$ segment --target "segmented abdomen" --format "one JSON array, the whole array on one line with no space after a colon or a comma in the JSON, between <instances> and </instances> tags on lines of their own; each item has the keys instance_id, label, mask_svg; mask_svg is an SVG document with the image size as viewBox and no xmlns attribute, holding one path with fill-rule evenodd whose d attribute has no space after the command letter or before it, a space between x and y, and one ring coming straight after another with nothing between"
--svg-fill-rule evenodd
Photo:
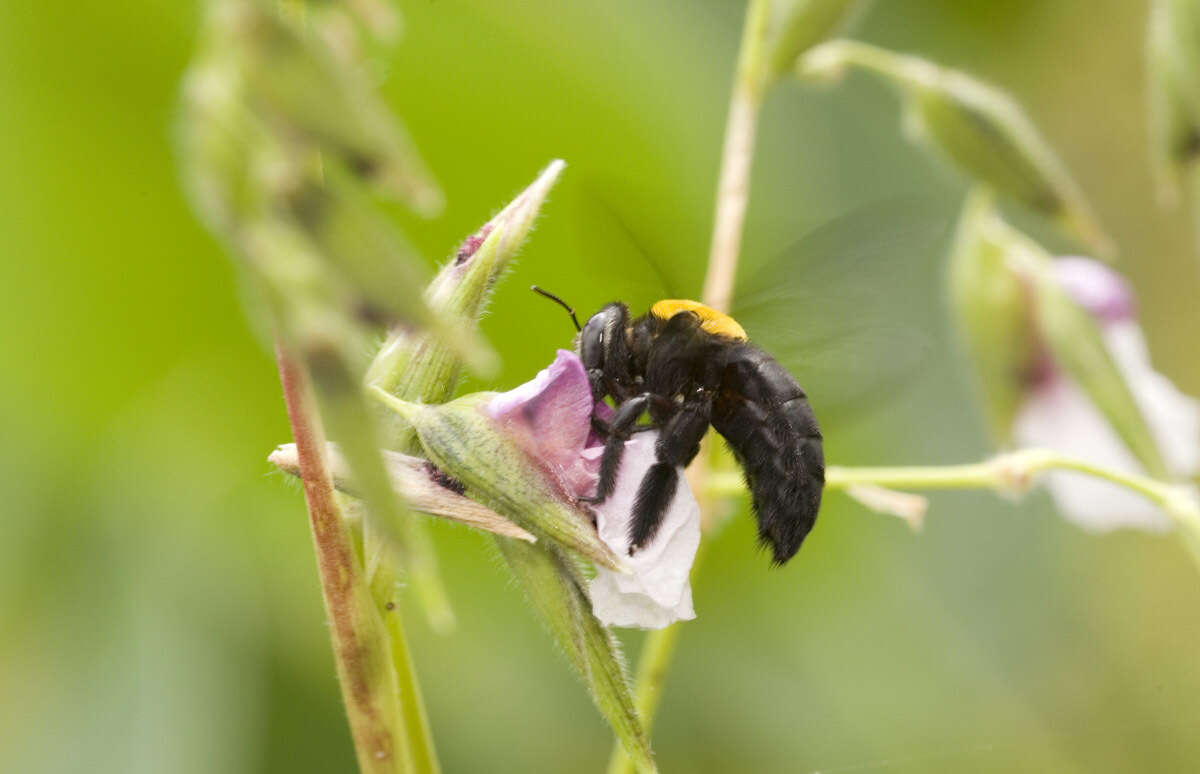
<instances>
[{"instance_id":1,"label":"segmented abdomen","mask_svg":"<svg viewBox=\"0 0 1200 774\"><path fill-rule=\"evenodd\" d=\"M774 563L782 564L793 556L815 523L824 484L824 460L821 434L814 414L803 391L788 371L766 353L746 344L731 352L723 374L720 392L714 405L712 424L725 438L741 464L752 496L760 540L772 547Z\"/></svg>"}]
</instances>

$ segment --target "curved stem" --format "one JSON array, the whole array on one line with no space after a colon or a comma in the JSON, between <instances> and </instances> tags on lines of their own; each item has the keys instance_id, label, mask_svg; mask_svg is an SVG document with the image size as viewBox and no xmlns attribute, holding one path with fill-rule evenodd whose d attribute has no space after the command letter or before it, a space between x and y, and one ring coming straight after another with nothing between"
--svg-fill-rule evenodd
<instances>
[{"instance_id":1,"label":"curved stem","mask_svg":"<svg viewBox=\"0 0 1200 774\"><path fill-rule=\"evenodd\" d=\"M674 654L681 627L678 622L665 628L648 633L640 651L635 687L636 706L646 734L650 734L669 667ZM633 763L618 740L613 746L606 774L632 774L635 770Z\"/></svg>"}]
</instances>

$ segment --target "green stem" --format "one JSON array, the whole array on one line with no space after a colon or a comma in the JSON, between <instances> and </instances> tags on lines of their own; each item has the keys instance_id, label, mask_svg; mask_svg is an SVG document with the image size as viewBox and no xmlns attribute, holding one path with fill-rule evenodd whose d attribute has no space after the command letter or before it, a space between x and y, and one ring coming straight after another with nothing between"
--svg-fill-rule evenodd
<instances>
[{"instance_id":1,"label":"green stem","mask_svg":"<svg viewBox=\"0 0 1200 774\"><path fill-rule=\"evenodd\" d=\"M403 740L397 740L394 733L395 703L388 690L388 657L386 640L349 530L335 496L326 454L326 444L307 373L291 354L277 344L277 360L288 416L297 449L325 606L329 622L338 677L360 771L366 774L394 774L412 771Z\"/></svg>"},{"instance_id":2,"label":"green stem","mask_svg":"<svg viewBox=\"0 0 1200 774\"><path fill-rule=\"evenodd\" d=\"M636 708L646 734L651 734L654 719L661 697L663 687L682 627L679 622L662 629L649 632L644 640L639 657L635 686ZM634 774L636 768L620 743L615 741L607 770L608 774Z\"/></svg>"},{"instance_id":3,"label":"green stem","mask_svg":"<svg viewBox=\"0 0 1200 774\"><path fill-rule=\"evenodd\" d=\"M748 200L757 124L766 80L766 54L765 47L770 8L768 0L750 0L747 12L727 122L717 193L711 249L702 297L705 303L720 311L728 311L731 300Z\"/></svg>"},{"instance_id":4,"label":"green stem","mask_svg":"<svg viewBox=\"0 0 1200 774\"><path fill-rule=\"evenodd\" d=\"M1200 535L1200 511L1183 488L1147 476L1110 469L1082 459L1043 449L1026 449L999 455L981 463L943 466L871 467L852 467L830 466L826 471L826 491L844 490L857 485L871 485L894 489L990 489L1003 492L1023 491L1029 488L1037 475L1052 470L1069 470L1109 481L1137 493L1162 507L1186 536ZM746 491L741 477L733 473L722 473L709 478L709 494L716 497L736 495Z\"/></svg>"},{"instance_id":5,"label":"green stem","mask_svg":"<svg viewBox=\"0 0 1200 774\"><path fill-rule=\"evenodd\" d=\"M401 709L400 721L411 761L413 774L440 774L441 770L434 745L428 718L416 673L408 646L401 616L392 602L382 613L387 630Z\"/></svg>"}]
</instances>

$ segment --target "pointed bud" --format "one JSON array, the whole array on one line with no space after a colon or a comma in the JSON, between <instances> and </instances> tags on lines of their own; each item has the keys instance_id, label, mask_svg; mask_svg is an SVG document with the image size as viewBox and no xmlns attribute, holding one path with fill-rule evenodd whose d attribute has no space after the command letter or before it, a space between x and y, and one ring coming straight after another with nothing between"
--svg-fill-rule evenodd
<instances>
[{"instance_id":1,"label":"pointed bud","mask_svg":"<svg viewBox=\"0 0 1200 774\"><path fill-rule=\"evenodd\" d=\"M486 414L486 406L495 393L476 393L446 404L434 406L402 401L377 388L371 388L371 393L385 405L401 414L414 428L427 456L437 467L462 483L466 494L539 537L560 545L608 569L625 570L624 565L599 538L588 514L569 498L551 474L523 451L518 440L505 432L503 426Z\"/></svg>"},{"instance_id":2,"label":"pointed bud","mask_svg":"<svg viewBox=\"0 0 1200 774\"><path fill-rule=\"evenodd\" d=\"M426 304L437 313L462 320L473 328L478 322L497 281L524 242L543 203L565 166L560 159L549 165L530 186L465 242L452 259L444 266L425 291ZM366 381L402 399L426 403L443 403L453 395L461 375L462 361L453 351L426 335L410 333L401 329L392 332L367 371ZM415 439L401 418L393 413L385 433L385 442L389 447L411 453L416 451Z\"/></svg>"},{"instance_id":3,"label":"pointed bud","mask_svg":"<svg viewBox=\"0 0 1200 774\"><path fill-rule=\"evenodd\" d=\"M864 3L854 0L785 0L782 4L776 3L772 13L771 34L768 46L768 71L770 79L775 79L792 69L797 59L811 48L837 33Z\"/></svg>"},{"instance_id":4,"label":"pointed bud","mask_svg":"<svg viewBox=\"0 0 1200 774\"><path fill-rule=\"evenodd\" d=\"M532 545L499 539L498 544L506 560L558 645L566 654L585 683L596 706L609 723L625 751L641 774L657 771L646 732L638 715L626 669L615 638L593 615L591 602L584 590L584 580L578 565L561 551L549 545Z\"/></svg>"},{"instance_id":5,"label":"pointed bud","mask_svg":"<svg viewBox=\"0 0 1200 774\"><path fill-rule=\"evenodd\" d=\"M823 44L801 59L800 74L826 78L837 75L848 66L860 67L889 81L907 100L905 125L911 138L936 151L975 180L1049 218L1100 255L1110 256L1116 251L1111 239L1100 229L1079 186L1018 105L1006 94L969 76L913 56L900 55L859 42L840 40Z\"/></svg>"},{"instance_id":6,"label":"pointed bud","mask_svg":"<svg viewBox=\"0 0 1200 774\"><path fill-rule=\"evenodd\" d=\"M1016 412L1031 392L1059 371L1072 378L1132 453L1152 475L1162 477L1167 473L1160 449L1093 316L1065 291L1055 274L1054 261L1040 246L1007 224L991 208L983 195L969 197L959 229L951 271L954 305L984 394L991 427L1002 444L1010 441Z\"/></svg>"}]
</instances>

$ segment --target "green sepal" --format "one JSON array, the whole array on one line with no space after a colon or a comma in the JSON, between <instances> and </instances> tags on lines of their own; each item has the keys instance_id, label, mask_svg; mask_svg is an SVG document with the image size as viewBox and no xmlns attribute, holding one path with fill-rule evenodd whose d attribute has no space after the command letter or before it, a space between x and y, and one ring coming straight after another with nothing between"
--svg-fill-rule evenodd
<instances>
[{"instance_id":1,"label":"green sepal","mask_svg":"<svg viewBox=\"0 0 1200 774\"><path fill-rule=\"evenodd\" d=\"M547 628L583 680L597 708L609 723L615 735L640 773L657 772L648 738L638 714L624 661L614 636L593 614L581 568L559 548L541 543L531 544L509 539L497 538L499 548Z\"/></svg>"},{"instance_id":2,"label":"green sepal","mask_svg":"<svg viewBox=\"0 0 1200 774\"><path fill-rule=\"evenodd\" d=\"M544 469L526 455L514 440L505 435L499 424L486 415L485 406L495 393L475 393L442 405L428 405L402 401L377 388L371 388L373 394L385 405L402 414L416 431L425 454L437 467L463 484L469 496L535 535L610 569L627 571L622 563L600 539L588 515L565 496Z\"/></svg>"},{"instance_id":3,"label":"green sepal","mask_svg":"<svg viewBox=\"0 0 1200 774\"><path fill-rule=\"evenodd\" d=\"M433 313L462 321L462 325L475 329L495 285L531 229L538 211L565 164L554 160L537 179L463 245L425 289L424 300ZM461 378L464 362L456 352L435 337L399 327L391 332L366 372L365 383L384 389L400 399L422 403L443 403L451 398ZM443 632L453 617L438 570L437 559L428 529L421 521L410 521L400 538L408 559L411 582L435 629ZM421 453L421 445L410 425L397 413L380 407L376 413L384 447L407 454Z\"/></svg>"},{"instance_id":4,"label":"green sepal","mask_svg":"<svg viewBox=\"0 0 1200 774\"><path fill-rule=\"evenodd\" d=\"M1010 443L1013 424L1024 394L1024 383L1035 356L1035 337L1029 310L1028 291L1007 265L1007 249L988 237L987 227L993 215L989 196L978 189L969 197L961 215L949 262L950 300L958 331L974 371L976 387L980 391L987 424L996 444L1003 447Z\"/></svg>"},{"instance_id":5,"label":"green sepal","mask_svg":"<svg viewBox=\"0 0 1200 774\"><path fill-rule=\"evenodd\" d=\"M1103 338L1099 325L1092 315L1067 295L1054 276L1050 257L1030 240L1022 238L1012 258L1018 269L1032 279L1034 311L1039 336L1049 349L1054 360L1083 390L1123 442L1153 477L1168 479L1168 470L1157 442L1122 373Z\"/></svg>"}]
</instances>

